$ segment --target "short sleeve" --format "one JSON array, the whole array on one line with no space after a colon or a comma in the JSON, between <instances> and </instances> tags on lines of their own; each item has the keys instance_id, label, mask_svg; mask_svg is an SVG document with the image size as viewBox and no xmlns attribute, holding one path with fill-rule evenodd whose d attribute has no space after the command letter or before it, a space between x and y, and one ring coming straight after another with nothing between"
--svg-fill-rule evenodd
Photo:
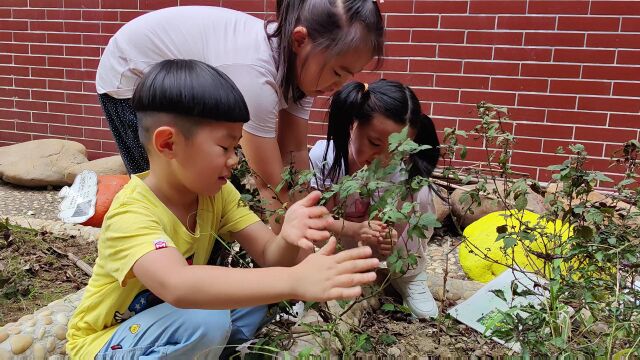
<instances>
[{"instance_id":1,"label":"short sleeve","mask_svg":"<svg viewBox=\"0 0 640 360\"><path fill-rule=\"evenodd\" d=\"M249 207L240 202L240 195L233 185L227 183L222 188L219 194L217 195L222 203L222 217L218 233L221 235L238 232L251 225L261 220ZM213 201L219 201L217 199Z\"/></svg>"},{"instance_id":2,"label":"short sleeve","mask_svg":"<svg viewBox=\"0 0 640 360\"><path fill-rule=\"evenodd\" d=\"M298 104L292 101L287 106L284 110L302 119L308 120L310 112L314 99L313 97L305 97Z\"/></svg>"},{"instance_id":3,"label":"short sleeve","mask_svg":"<svg viewBox=\"0 0 640 360\"><path fill-rule=\"evenodd\" d=\"M241 92L248 107L250 114L250 121L244 125L243 129L254 135L263 137L274 138L276 134L277 115L279 107L279 99L277 85L272 77L267 70L259 67L245 64L227 64L216 67L232 79Z\"/></svg>"},{"instance_id":4,"label":"short sleeve","mask_svg":"<svg viewBox=\"0 0 640 360\"><path fill-rule=\"evenodd\" d=\"M326 140L320 140L313 146L309 152L309 157L310 169L313 171L315 176L311 179L310 184L314 189L323 190L332 187L332 181L328 177L326 173L331 164L333 155L331 151L327 154L327 162L324 161L324 156L327 146Z\"/></svg>"},{"instance_id":5,"label":"short sleeve","mask_svg":"<svg viewBox=\"0 0 640 360\"><path fill-rule=\"evenodd\" d=\"M146 254L157 249L176 246L165 232L158 219L150 208L145 208L138 204L123 205L109 210L104 222L99 240L99 256L110 260L104 262L107 272L117 279L121 286L125 286L127 280L133 276L131 270L136 261Z\"/></svg>"}]
</instances>

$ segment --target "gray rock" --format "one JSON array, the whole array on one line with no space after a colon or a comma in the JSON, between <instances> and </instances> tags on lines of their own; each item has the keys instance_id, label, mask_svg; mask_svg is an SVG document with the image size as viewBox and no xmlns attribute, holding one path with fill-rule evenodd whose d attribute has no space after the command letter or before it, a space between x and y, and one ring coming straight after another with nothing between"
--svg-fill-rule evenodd
<instances>
[{"instance_id":1,"label":"gray rock","mask_svg":"<svg viewBox=\"0 0 640 360\"><path fill-rule=\"evenodd\" d=\"M94 172L98 175L126 175L127 171L121 157L118 155L115 156L107 157L91 161L73 166L65 171L65 180L72 184L78 174L85 170L89 170Z\"/></svg>"},{"instance_id":2,"label":"gray rock","mask_svg":"<svg viewBox=\"0 0 640 360\"><path fill-rule=\"evenodd\" d=\"M33 187L70 185L65 178L65 171L73 166L87 162L86 149L82 144L72 141L52 139L43 139L21 143L0 148L0 175L4 181L18 185Z\"/></svg>"}]
</instances>

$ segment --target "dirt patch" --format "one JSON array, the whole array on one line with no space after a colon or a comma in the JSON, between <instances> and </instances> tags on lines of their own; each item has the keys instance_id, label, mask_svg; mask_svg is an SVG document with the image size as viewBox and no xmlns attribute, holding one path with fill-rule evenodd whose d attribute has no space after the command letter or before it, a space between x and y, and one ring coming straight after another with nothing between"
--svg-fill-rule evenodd
<instances>
[{"instance_id":1,"label":"dirt patch","mask_svg":"<svg viewBox=\"0 0 640 360\"><path fill-rule=\"evenodd\" d=\"M71 253L92 266L98 253L94 243L90 243L71 237L61 237L9 224L4 220L0 225L0 325L17 320L24 315L78 290L86 285L89 277L64 255L58 253L54 249L64 253Z\"/></svg>"}]
</instances>

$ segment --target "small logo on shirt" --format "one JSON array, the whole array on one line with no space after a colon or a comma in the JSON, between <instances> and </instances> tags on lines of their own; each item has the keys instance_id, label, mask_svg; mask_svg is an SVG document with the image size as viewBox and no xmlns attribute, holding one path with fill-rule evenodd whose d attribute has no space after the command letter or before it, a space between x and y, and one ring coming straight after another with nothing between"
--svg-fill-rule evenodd
<instances>
[{"instance_id":1,"label":"small logo on shirt","mask_svg":"<svg viewBox=\"0 0 640 360\"><path fill-rule=\"evenodd\" d=\"M131 326L130 326L129 330L132 334L136 334L139 330L140 329L140 325L139 324L135 324Z\"/></svg>"},{"instance_id":2,"label":"small logo on shirt","mask_svg":"<svg viewBox=\"0 0 640 360\"><path fill-rule=\"evenodd\" d=\"M109 348L112 350L121 350L123 347L121 345L117 344L118 345L114 345Z\"/></svg>"},{"instance_id":3,"label":"small logo on shirt","mask_svg":"<svg viewBox=\"0 0 640 360\"><path fill-rule=\"evenodd\" d=\"M154 243L155 249L157 250L165 248L167 248L167 242L163 240L155 240Z\"/></svg>"}]
</instances>

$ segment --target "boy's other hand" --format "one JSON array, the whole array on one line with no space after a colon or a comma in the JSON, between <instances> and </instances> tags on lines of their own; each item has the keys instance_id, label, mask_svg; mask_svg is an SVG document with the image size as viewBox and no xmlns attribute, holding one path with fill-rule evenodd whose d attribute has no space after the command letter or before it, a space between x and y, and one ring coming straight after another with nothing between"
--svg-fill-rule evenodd
<instances>
[{"instance_id":1,"label":"boy's other hand","mask_svg":"<svg viewBox=\"0 0 640 360\"><path fill-rule=\"evenodd\" d=\"M313 242L323 242L329 240L330 234L327 228L333 220L328 211L324 206L316 206L321 196L320 191L313 191L304 198L293 204L286 212L280 236L288 243L302 248L308 250L313 250L314 246Z\"/></svg>"},{"instance_id":2,"label":"boy's other hand","mask_svg":"<svg viewBox=\"0 0 640 360\"><path fill-rule=\"evenodd\" d=\"M356 240L360 247L364 245L372 247L373 252L382 257L386 257L389 256L398 239L398 235L395 229L377 220L373 220L360 223L358 232L356 236Z\"/></svg>"},{"instance_id":3,"label":"boy's other hand","mask_svg":"<svg viewBox=\"0 0 640 360\"><path fill-rule=\"evenodd\" d=\"M358 297L362 292L361 285L373 282L376 278L376 274L373 270L378 267L379 259L371 257L373 251L368 246L364 246L342 251L334 255L337 240L332 236L326 245L316 253L312 254L294 268L297 274L294 278L292 284L296 298L308 301L324 301L340 299L352 299Z\"/></svg>"}]
</instances>

